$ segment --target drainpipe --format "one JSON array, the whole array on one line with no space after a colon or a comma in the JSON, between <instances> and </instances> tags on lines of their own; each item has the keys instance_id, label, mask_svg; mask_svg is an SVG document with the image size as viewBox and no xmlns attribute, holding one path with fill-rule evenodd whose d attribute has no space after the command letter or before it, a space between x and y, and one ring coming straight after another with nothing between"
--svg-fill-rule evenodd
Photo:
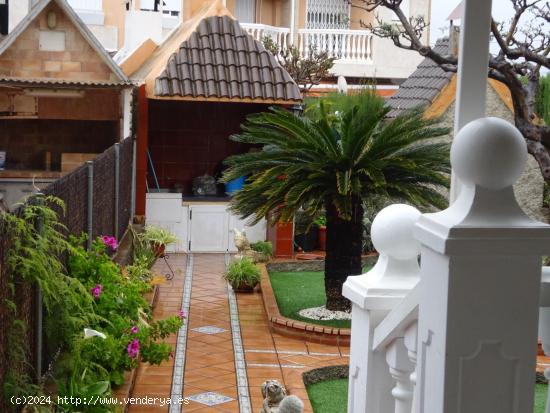
<instances>
[{"instance_id":1,"label":"drainpipe","mask_svg":"<svg viewBox=\"0 0 550 413\"><path fill-rule=\"evenodd\" d=\"M296 0L291 0L290 15L290 40L292 45L296 45L296 27L295 21L296 7Z\"/></svg>"}]
</instances>

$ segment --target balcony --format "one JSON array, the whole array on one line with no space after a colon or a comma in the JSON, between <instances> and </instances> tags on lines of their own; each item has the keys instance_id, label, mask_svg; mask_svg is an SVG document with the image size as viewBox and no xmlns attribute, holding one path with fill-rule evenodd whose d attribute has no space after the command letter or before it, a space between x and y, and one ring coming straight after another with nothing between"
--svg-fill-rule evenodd
<instances>
[{"instance_id":1,"label":"balcony","mask_svg":"<svg viewBox=\"0 0 550 413\"><path fill-rule=\"evenodd\" d=\"M343 76L369 78L386 78L405 79L414 71L422 58L417 53L400 49L394 46L390 40L376 37L368 30L326 29L298 29L295 35L295 42L302 56L306 56L312 46L318 50L327 51L330 56L336 58L335 63L331 71L335 76ZM260 24L241 23L242 27L253 37L257 40L262 40L265 36L269 37L283 49L293 43L291 32L290 28L278 27Z\"/></svg>"}]
</instances>

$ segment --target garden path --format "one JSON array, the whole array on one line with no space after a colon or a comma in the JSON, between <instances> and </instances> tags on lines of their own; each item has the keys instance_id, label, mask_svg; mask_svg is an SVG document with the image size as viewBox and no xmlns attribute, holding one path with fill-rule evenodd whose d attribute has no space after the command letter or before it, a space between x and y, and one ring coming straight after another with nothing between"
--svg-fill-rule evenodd
<instances>
[{"instance_id":1,"label":"garden path","mask_svg":"<svg viewBox=\"0 0 550 413\"><path fill-rule=\"evenodd\" d=\"M305 413L313 413L302 379L302 372L323 366L348 364L349 348L318 344L282 336L270 331L260 292L234 295L221 278L227 257L223 254L172 254L169 261L176 271L174 279L161 285L153 317L160 318L177 314L181 308L188 309L187 325L180 331L180 337L170 337L167 341L175 346L179 339L180 344L174 358L158 366L142 364L138 368L132 397L169 397L179 392L192 400L182 408L182 412L205 413L237 413L259 412L262 402L260 386L267 379L277 379L293 394L299 396L305 402ZM157 405L133 405L128 408L130 413L162 413L178 411ZM164 274L168 268L160 259L153 268L155 272ZM182 371L183 385L178 390L179 380L176 374L178 363L185 367ZM539 358L538 369L550 366L550 359ZM187 293L189 299L181 301Z\"/></svg>"}]
</instances>

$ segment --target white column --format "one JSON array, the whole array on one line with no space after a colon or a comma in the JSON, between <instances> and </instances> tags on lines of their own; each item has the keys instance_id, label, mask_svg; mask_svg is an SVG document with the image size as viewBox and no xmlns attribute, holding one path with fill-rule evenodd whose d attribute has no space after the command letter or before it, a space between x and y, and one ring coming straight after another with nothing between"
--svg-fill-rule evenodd
<instances>
[{"instance_id":1,"label":"white column","mask_svg":"<svg viewBox=\"0 0 550 413\"><path fill-rule=\"evenodd\" d=\"M420 215L419 211L408 205L391 205L380 212L373 222L371 230L372 241L380 256L372 270L360 276L350 276L344 284L343 295L352 301L352 329L350 355L350 370L348 404L348 413L387 413L394 410L394 400L392 393L394 382L387 365L385 351L373 352L373 336L374 330L389 311L397 305L418 282L420 270L418 264L419 245L413 238L413 227Z\"/></svg>"},{"instance_id":2,"label":"white column","mask_svg":"<svg viewBox=\"0 0 550 413\"><path fill-rule=\"evenodd\" d=\"M463 0L464 6L461 26L458 69L458 79L456 97L454 135L456 135L462 127L471 121L485 116L487 78L489 55L489 48L491 13L492 0ZM452 178L450 196L450 203L454 202L458 195L460 185L453 173Z\"/></svg>"},{"instance_id":3,"label":"white column","mask_svg":"<svg viewBox=\"0 0 550 413\"><path fill-rule=\"evenodd\" d=\"M296 42L296 17L295 19L296 11L296 0L290 0L290 41L291 45L298 46Z\"/></svg>"},{"instance_id":4,"label":"white column","mask_svg":"<svg viewBox=\"0 0 550 413\"><path fill-rule=\"evenodd\" d=\"M122 140L130 136L131 132L132 118L132 88L127 88L122 91L122 104L123 108L122 113L122 133L120 139Z\"/></svg>"},{"instance_id":5,"label":"white column","mask_svg":"<svg viewBox=\"0 0 550 413\"><path fill-rule=\"evenodd\" d=\"M421 266L422 288L419 312L418 384L419 392L415 411L421 413L485 413L490 412L509 413L528 412L532 410L536 356L537 327L541 270L541 255L547 252L550 239L550 226L533 221L522 212L514 198L512 186L523 171L527 157L526 144L521 134L514 126L499 118L483 118L465 125L455 138L451 151L452 165L463 186L458 199L446 211L422 215L416 227L415 234L422 244Z\"/></svg>"}]
</instances>

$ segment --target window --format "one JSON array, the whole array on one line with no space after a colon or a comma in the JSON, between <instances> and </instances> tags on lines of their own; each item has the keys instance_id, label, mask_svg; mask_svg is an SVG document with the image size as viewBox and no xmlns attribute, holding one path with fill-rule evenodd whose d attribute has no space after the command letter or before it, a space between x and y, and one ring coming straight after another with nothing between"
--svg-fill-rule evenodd
<instances>
[{"instance_id":1,"label":"window","mask_svg":"<svg viewBox=\"0 0 550 413\"><path fill-rule=\"evenodd\" d=\"M350 7L349 3L342 0L307 0L307 20L306 25L308 29L349 29Z\"/></svg>"}]
</instances>

